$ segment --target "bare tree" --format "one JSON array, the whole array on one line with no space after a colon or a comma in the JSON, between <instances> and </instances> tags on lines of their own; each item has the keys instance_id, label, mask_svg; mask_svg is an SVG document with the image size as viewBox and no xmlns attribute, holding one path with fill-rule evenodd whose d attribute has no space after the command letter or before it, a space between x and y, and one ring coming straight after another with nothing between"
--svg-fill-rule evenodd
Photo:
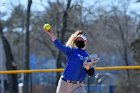
<instances>
[{"instance_id":1,"label":"bare tree","mask_svg":"<svg viewBox=\"0 0 140 93\"><path fill-rule=\"evenodd\" d=\"M137 21L139 21L136 28L136 32L138 35L138 36L131 44L131 49L133 50L134 54L133 56L135 61L135 64L138 65L140 64L140 33L139 35L140 29L140 20ZM140 19L140 16L139 17Z\"/></svg>"},{"instance_id":2,"label":"bare tree","mask_svg":"<svg viewBox=\"0 0 140 93\"><path fill-rule=\"evenodd\" d=\"M4 27L7 28L6 31L6 37L11 44L11 49L13 50L13 54L14 58L17 63L17 69L24 69L24 63L23 61L25 57L24 58L25 53L23 52L25 49L26 48L22 46L25 46L24 41L25 41L24 39L26 38L23 38L25 34L24 35L25 21L25 10L24 10L22 5L18 4L20 5L18 5L14 7L13 8L11 15L4 23Z\"/></svg>"},{"instance_id":3,"label":"bare tree","mask_svg":"<svg viewBox=\"0 0 140 93\"><path fill-rule=\"evenodd\" d=\"M131 49L133 50L134 54L133 56L135 61L135 64L138 65L140 64L140 14L139 16L138 12L133 12L134 16L135 14L136 28L136 34L138 35L136 39L131 43ZM140 0L137 0L136 3L140 3Z\"/></svg>"},{"instance_id":4,"label":"bare tree","mask_svg":"<svg viewBox=\"0 0 140 93\"><path fill-rule=\"evenodd\" d=\"M27 12L26 21L26 36L25 45L26 49L24 50L26 50L25 59L25 69L30 69L29 65L30 61L29 59L30 53L30 34L29 30L30 24L30 14L31 10L32 0L28 0ZM26 74L24 78L24 93L29 93L29 89L32 89L28 87L31 85L29 85L30 83L30 74Z\"/></svg>"},{"instance_id":5,"label":"bare tree","mask_svg":"<svg viewBox=\"0 0 140 93\"><path fill-rule=\"evenodd\" d=\"M132 22L131 18L127 15L127 9L126 7L122 8L124 9L124 11L120 10L122 11L118 10L119 9L115 6L112 7L113 16L109 16L111 17L107 18L111 21L106 24L108 27L109 28L117 34L112 35L118 37L119 39L120 40L115 42L117 43L115 44L117 49L118 49L119 52L122 57L122 58L124 61L126 66L130 65L129 64L129 60L130 54L129 56L130 50L130 44L131 40L130 39L130 35L133 34L129 32L131 32L131 29L128 28L132 27L131 22ZM127 69L127 75L129 80L129 72ZM113 21L113 25L112 23Z\"/></svg>"},{"instance_id":6,"label":"bare tree","mask_svg":"<svg viewBox=\"0 0 140 93\"><path fill-rule=\"evenodd\" d=\"M3 47L5 52L6 60L6 69L9 70L17 70L17 66L14 59L11 49L11 47L8 41L4 35L3 30L2 23L0 20L0 36L2 39ZM7 87L9 87L8 91L10 92L8 93L18 93L18 85L17 78L17 74L12 74L14 75L8 75L8 82L9 82Z\"/></svg>"},{"instance_id":7,"label":"bare tree","mask_svg":"<svg viewBox=\"0 0 140 93\"><path fill-rule=\"evenodd\" d=\"M62 43L64 43L65 39L64 37L66 34L67 24L68 20L67 22L68 16L68 11L70 7L71 3L71 0L68 0L66 9L63 16L63 26L60 34L57 30L57 33L59 33L58 36ZM57 68L61 68L62 66L61 65L63 60L63 56L61 52L59 50L57 57L57 62L56 60L57 64L56 63L57 67ZM60 73L57 73L57 77L56 80L58 83L58 81L60 77Z\"/></svg>"}]
</instances>

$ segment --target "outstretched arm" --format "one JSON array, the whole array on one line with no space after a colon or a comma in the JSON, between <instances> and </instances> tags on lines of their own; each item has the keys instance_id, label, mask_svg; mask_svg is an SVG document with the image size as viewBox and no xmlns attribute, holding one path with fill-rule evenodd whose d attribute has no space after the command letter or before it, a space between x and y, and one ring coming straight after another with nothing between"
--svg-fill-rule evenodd
<instances>
[{"instance_id":1,"label":"outstretched arm","mask_svg":"<svg viewBox=\"0 0 140 93\"><path fill-rule=\"evenodd\" d=\"M55 41L57 38L53 32L52 30L51 32L51 29L47 31L47 30L44 29L44 30L50 37L52 41Z\"/></svg>"},{"instance_id":2,"label":"outstretched arm","mask_svg":"<svg viewBox=\"0 0 140 93\"><path fill-rule=\"evenodd\" d=\"M67 47L60 42L55 35L51 30L48 30L48 31L44 29L45 32L49 35L51 39L54 43L57 48L64 53L64 54L69 55L72 50L70 47Z\"/></svg>"}]
</instances>

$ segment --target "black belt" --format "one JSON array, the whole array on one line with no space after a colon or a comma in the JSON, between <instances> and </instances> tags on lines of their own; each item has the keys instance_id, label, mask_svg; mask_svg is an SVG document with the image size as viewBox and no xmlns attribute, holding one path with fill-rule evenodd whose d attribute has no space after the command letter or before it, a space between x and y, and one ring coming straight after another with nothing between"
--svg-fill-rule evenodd
<instances>
[{"instance_id":1,"label":"black belt","mask_svg":"<svg viewBox=\"0 0 140 93\"><path fill-rule=\"evenodd\" d=\"M62 80L67 82L70 83L75 84L79 84L83 82L81 81L74 81L68 80L64 78L61 78Z\"/></svg>"}]
</instances>

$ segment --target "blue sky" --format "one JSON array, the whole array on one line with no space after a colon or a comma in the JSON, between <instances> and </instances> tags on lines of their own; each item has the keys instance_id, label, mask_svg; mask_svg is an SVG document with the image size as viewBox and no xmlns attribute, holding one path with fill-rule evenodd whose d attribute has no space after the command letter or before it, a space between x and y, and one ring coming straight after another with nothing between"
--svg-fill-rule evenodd
<instances>
[{"instance_id":1,"label":"blue sky","mask_svg":"<svg viewBox=\"0 0 140 93\"><path fill-rule=\"evenodd\" d=\"M119 4L118 5L120 4L117 2L121 1L125 2L123 1L128 1L130 2L129 11L134 11L139 14L140 14L140 3L136 3L136 0L85 0L84 1L83 3L84 7L89 7L90 5L92 8L94 4L95 6L95 1L97 1L98 5L97 3L97 6L102 6L106 8L109 8L107 7L113 4L115 5ZM13 6L20 4L19 3L24 5L26 9L27 0L0 0L0 12L6 12L7 15L10 15L11 11L12 13ZM44 7L43 8L40 2L40 0L39 0L33 0L32 10L36 10L41 11L45 8ZM44 3L48 0L41 0L42 1L44 2L43 4L45 4L47 7L47 3ZM79 1L82 1L80 0L72 0L72 3ZM66 2L66 0L61 0L64 1ZM54 0L53 0L51 1L56 1Z\"/></svg>"}]
</instances>

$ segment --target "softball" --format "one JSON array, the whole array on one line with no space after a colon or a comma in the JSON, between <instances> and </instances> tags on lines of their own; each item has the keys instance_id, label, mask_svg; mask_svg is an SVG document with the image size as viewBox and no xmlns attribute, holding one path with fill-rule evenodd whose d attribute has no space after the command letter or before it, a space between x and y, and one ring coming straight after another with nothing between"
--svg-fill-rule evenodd
<instances>
[{"instance_id":1,"label":"softball","mask_svg":"<svg viewBox=\"0 0 140 93\"><path fill-rule=\"evenodd\" d=\"M45 24L43 27L44 30L49 31L51 27L51 25L49 24Z\"/></svg>"}]
</instances>

